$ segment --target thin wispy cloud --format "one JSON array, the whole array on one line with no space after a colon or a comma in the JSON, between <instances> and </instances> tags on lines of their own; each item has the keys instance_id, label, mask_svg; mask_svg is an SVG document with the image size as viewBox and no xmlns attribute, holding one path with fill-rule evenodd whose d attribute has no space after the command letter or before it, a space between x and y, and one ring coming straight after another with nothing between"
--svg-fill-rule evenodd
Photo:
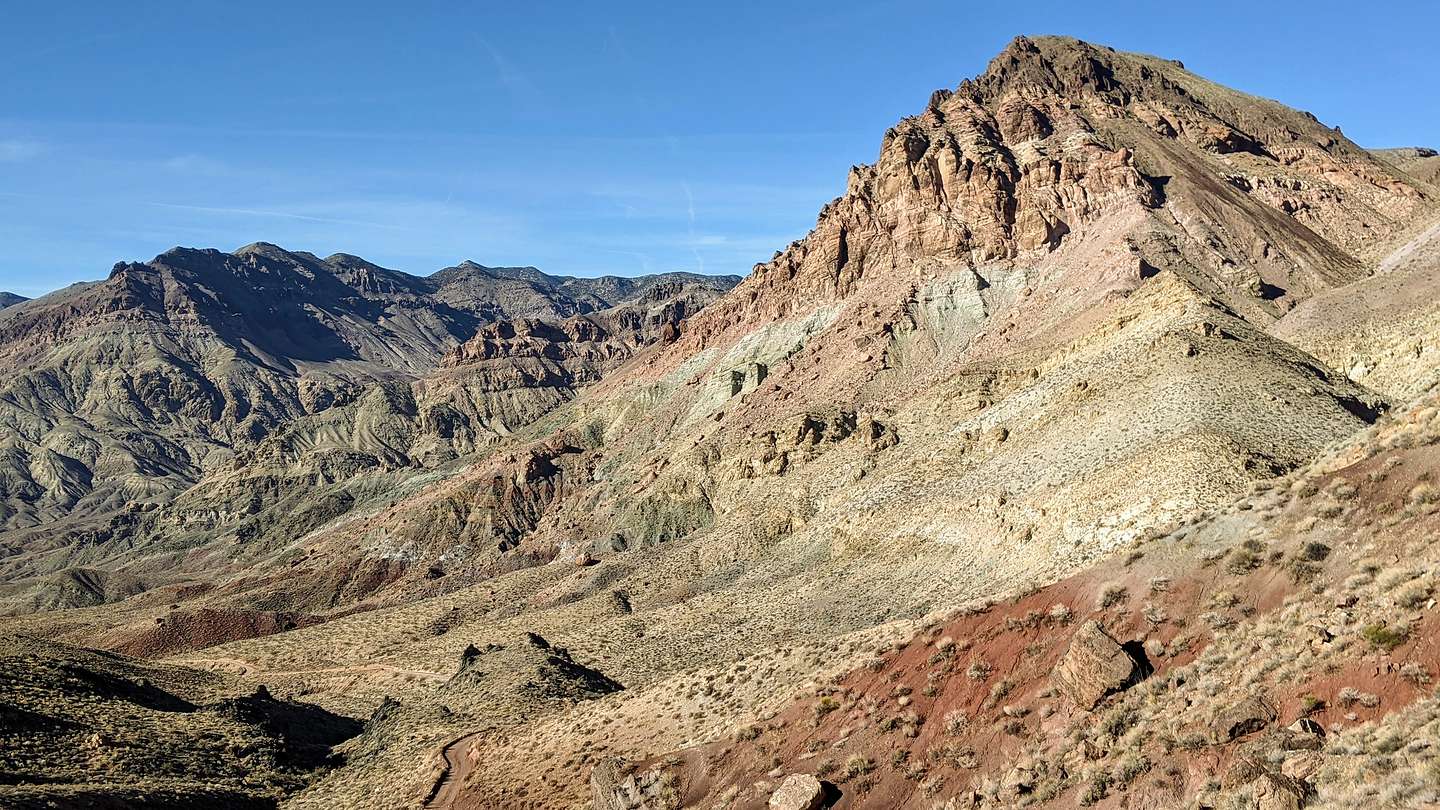
<instances>
[{"instance_id":1,"label":"thin wispy cloud","mask_svg":"<svg viewBox=\"0 0 1440 810\"><path fill-rule=\"evenodd\" d=\"M184 154L165 159L161 164L166 170L182 174L217 175L225 173L229 170L228 166L220 161L200 155L192 154Z\"/></svg>"},{"instance_id":2,"label":"thin wispy cloud","mask_svg":"<svg viewBox=\"0 0 1440 810\"><path fill-rule=\"evenodd\" d=\"M0 141L0 162L20 162L32 159L41 155L46 151L46 147L39 142L26 139L5 139Z\"/></svg>"},{"instance_id":3,"label":"thin wispy cloud","mask_svg":"<svg viewBox=\"0 0 1440 810\"><path fill-rule=\"evenodd\" d=\"M689 224L693 235L696 219L696 213L693 192L688 182L682 182L682 186L687 200L687 212Z\"/></svg>"},{"instance_id":4,"label":"thin wispy cloud","mask_svg":"<svg viewBox=\"0 0 1440 810\"><path fill-rule=\"evenodd\" d=\"M152 206L194 212L242 216L278 218L318 223L398 230L405 230L400 226L382 223L315 216L285 211L241 208L204 206L148 201L143 203Z\"/></svg>"},{"instance_id":5,"label":"thin wispy cloud","mask_svg":"<svg viewBox=\"0 0 1440 810\"><path fill-rule=\"evenodd\" d=\"M872 135L868 130L756 130L743 128L674 134L552 132L534 131L517 133L394 129L219 126L131 120L68 120L60 122L13 116L0 118L0 125L19 127L43 125L59 131L69 137L103 131L107 134L174 135L199 135L249 141L253 139L363 141L407 143L496 144L632 145L638 147L664 145L674 151L690 146L698 149L766 147L773 144L812 143L818 139L840 140ZM534 101L543 100L543 92L527 80Z\"/></svg>"},{"instance_id":6,"label":"thin wispy cloud","mask_svg":"<svg viewBox=\"0 0 1440 810\"><path fill-rule=\"evenodd\" d=\"M41 69L58 54L92 49L99 44L132 38L136 33L145 30L146 25L142 23L79 37L56 37L40 47L28 51L10 52L4 59L0 59L0 66L13 67L29 67Z\"/></svg>"},{"instance_id":7,"label":"thin wispy cloud","mask_svg":"<svg viewBox=\"0 0 1440 810\"><path fill-rule=\"evenodd\" d=\"M83 229L97 244L58 260L37 246L39 272L67 263L101 267L116 258L144 257L175 244L227 248L259 240L321 253L344 251L421 274L468 257L490 264L534 264L552 272L584 275L688 270L741 273L800 232L817 205L835 194L812 178L771 178L758 168L766 155L799 153L812 163L816 139L844 133L777 131L755 116L737 119L674 114L675 99L652 81L654 45L637 29L601 23L585 41L565 43L576 63L558 63L546 49L560 40L518 37L488 15L471 24L469 47L395 65L396 82L380 71L361 83L347 70L328 106L348 113L298 114L288 90L302 97L313 84L255 79L266 93L250 105L261 114L235 115L233 105L192 115L96 103L90 118L41 115L41 108L0 111L0 138L34 137L66 159L1 168L8 188L38 203L0 205L0 212L28 225L23 238L43 247ZM406 89L414 71L440 71L420 97ZM426 105L433 99L465 110L443 116ZM609 93L613 102L592 109L596 92ZM588 159L557 162L561 150ZM588 81L575 82L574 69L585 70Z\"/></svg>"},{"instance_id":8,"label":"thin wispy cloud","mask_svg":"<svg viewBox=\"0 0 1440 810\"><path fill-rule=\"evenodd\" d=\"M484 38L477 35L476 39L488 54L495 68L496 76L500 84L521 105L533 111L541 109L543 96L535 84L498 49Z\"/></svg>"}]
</instances>

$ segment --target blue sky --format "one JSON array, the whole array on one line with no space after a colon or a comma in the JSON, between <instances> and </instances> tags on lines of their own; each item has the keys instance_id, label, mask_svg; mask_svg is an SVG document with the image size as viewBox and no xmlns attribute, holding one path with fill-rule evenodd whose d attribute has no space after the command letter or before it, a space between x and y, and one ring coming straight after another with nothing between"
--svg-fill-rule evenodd
<instances>
[{"instance_id":1,"label":"blue sky","mask_svg":"<svg viewBox=\"0 0 1440 810\"><path fill-rule=\"evenodd\" d=\"M1177 59L1212 79L1309 110L1364 145L1440 145L1439 16L1424 3L1229 2L1115 3L988 2L554 3L223 2L27 3L8 0L0 27L0 287L31 296L79 280L102 278L116 260L144 260L176 244L231 249L259 239L324 255L341 250L420 275L467 258L488 264L533 264L553 273L591 275L684 269L742 274L809 229L820 206L841 192L849 165L873 160L885 127L922 108L930 92L975 75L1014 34L1060 33Z\"/></svg>"}]
</instances>

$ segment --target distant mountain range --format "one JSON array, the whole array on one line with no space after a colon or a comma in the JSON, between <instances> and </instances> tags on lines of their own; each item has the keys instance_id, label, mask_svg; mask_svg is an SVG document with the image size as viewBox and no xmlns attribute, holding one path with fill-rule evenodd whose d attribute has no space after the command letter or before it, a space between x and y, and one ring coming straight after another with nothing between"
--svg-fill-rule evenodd
<instances>
[{"instance_id":1,"label":"distant mountain range","mask_svg":"<svg viewBox=\"0 0 1440 810\"><path fill-rule=\"evenodd\" d=\"M105 281L78 284L0 312L0 421L13 429L0 450L0 525L21 529L61 520L75 531L104 533L111 517L144 504L160 504L305 418L362 399L376 385L392 391L443 368L445 357L493 323L532 321L606 323L588 337L613 341L611 363L678 322L740 279L671 273L634 278L555 278L532 268L490 268L468 261L423 279L381 267L349 254L319 258L261 242L232 252L176 248L146 263L117 263ZM523 395L486 407L483 423L465 427L468 443L504 433L528 417ZM552 374L544 408L569 395L571 369ZM378 453L388 463L410 463L389 436ZM366 452L353 442L346 453ZM623 326L616 311L629 313Z\"/></svg>"}]
</instances>

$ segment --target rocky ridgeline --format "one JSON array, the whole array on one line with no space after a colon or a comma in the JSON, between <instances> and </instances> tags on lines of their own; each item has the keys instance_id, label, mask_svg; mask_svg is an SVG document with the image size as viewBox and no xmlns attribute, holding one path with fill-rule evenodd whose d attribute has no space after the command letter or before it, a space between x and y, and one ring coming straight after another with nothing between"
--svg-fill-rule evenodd
<instances>
[{"instance_id":1,"label":"rocky ridgeline","mask_svg":"<svg viewBox=\"0 0 1440 810\"><path fill-rule=\"evenodd\" d=\"M647 343L676 336L680 323L736 281L674 273L635 279L550 277L532 268L487 268L470 262L421 279L343 253L323 259L261 243L228 253L177 248L147 263L121 263L104 282L79 285L27 305L8 307L0 324L0 367L8 370L0 416L14 437L0 448L0 520L13 544L25 545L38 528L71 516L65 536L44 539L52 548L185 534L196 543L257 516L277 499L266 492L381 471L436 464L472 451L549 411ZM208 475L220 477L215 487L188 494L189 505L155 514ZM104 598L101 588L71 604Z\"/></svg>"},{"instance_id":2,"label":"rocky ridgeline","mask_svg":"<svg viewBox=\"0 0 1440 810\"><path fill-rule=\"evenodd\" d=\"M982 267L1056 251L1068 236L1104 219L1122 217L1135 272L1175 268L1243 311L1282 311L1286 294L1294 299L1363 274L1362 265L1434 201L1395 170L1305 113L1219 88L1169 62L1060 38L1015 39L981 77L935 93L924 111L887 130L876 163L852 168L844 195L823 208L814 231L758 266L739 292L693 325L699 344L733 324L784 317L808 303L847 297L868 277L910 273L910 265Z\"/></svg>"}]
</instances>

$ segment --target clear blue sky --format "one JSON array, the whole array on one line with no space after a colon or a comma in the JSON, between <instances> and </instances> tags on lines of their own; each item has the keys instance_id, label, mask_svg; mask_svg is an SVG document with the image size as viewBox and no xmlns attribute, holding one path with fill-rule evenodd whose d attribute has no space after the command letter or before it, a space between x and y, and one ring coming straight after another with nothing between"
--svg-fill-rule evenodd
<instances>
[{"instance_id":1,"label":"clear blue sky","mask_svg":"<svg viewBox=\"0 0 1440 810\"><path fill-rule=\"evenodd\" d=\"M930 92L976 74L1014 34L1058 33L1177 59L1215 80L1309 110L1365 145L1440 145L1440 14L1426 2L924 2L707 3L665 2L147 2L40 3L5 0L0 22L0 288L32 295L78 280L102 278L116 260L147 259L175 244L231 249L258 239L317 253L349 252L420 275L467 258L489 264L533 264L553 273L588 275L683 269L742 273L809 229L821 204L841 192L849 165L873 160L884 128L923 107Z\"/></svg>"}]
</instances>

